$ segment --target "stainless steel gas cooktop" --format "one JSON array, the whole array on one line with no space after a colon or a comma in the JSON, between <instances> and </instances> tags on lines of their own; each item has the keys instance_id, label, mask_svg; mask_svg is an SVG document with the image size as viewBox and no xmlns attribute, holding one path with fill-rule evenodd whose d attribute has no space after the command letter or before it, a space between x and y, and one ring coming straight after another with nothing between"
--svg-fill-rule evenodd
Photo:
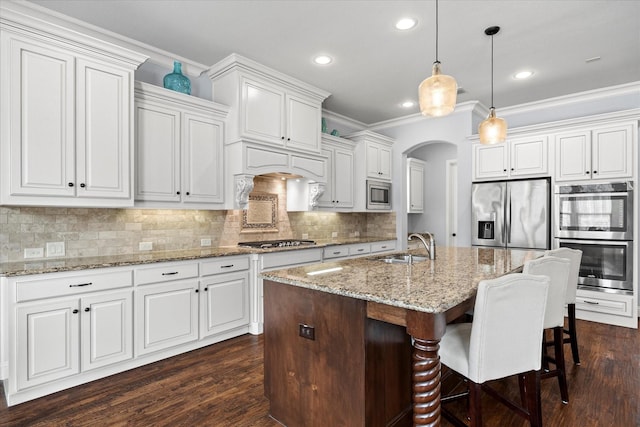
<instances>
[{"instance_id":1,"label":"stainless steel gas cooktop","mask_svg":"<svg viewBox=\"0 0 640 427\"><path fill-rule=\"evenodd\" d=\"M238 246L245 247L257 248L266 249L282 247L288 247L307 246L316 245L315 241L311 240L284 239L283 239L278 240L262 241L242 242L238 243Z\"/></svg>"}]
</instances>

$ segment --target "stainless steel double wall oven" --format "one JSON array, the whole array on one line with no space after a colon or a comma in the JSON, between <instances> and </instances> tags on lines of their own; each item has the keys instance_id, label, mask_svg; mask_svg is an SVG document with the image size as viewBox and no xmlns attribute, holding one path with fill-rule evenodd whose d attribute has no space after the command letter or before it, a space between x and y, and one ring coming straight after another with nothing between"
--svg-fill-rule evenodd
<instances>
[{"instance_id":1,"label":"stainless steel double wall oven","mask_svg":"<svg viewBox=\"0 0 640 427\"><path fill-rule=\"evenodd\" d=\"M577 185L557 185L555 189L555 226L554 235L557 247L568 247L582 250L583 254L580 272L579 288L617 293L631 294L633 289L633 182L619 182L617 183Z\"/></svg>"}]
</instances>

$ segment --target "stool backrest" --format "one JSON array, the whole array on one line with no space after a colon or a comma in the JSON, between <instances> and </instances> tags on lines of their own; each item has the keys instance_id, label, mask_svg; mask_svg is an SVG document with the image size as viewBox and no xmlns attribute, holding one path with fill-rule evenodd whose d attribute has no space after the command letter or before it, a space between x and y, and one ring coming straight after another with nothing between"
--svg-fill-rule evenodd
<instances>
[{"instance_id":1,"label":"stool backrest","mask_svg":"<svg viewBox=\"0 0 640 427\"><path fill-rule=\"evenodd\" d=\"M469 379L478 383L501 378L532 370L539 370L541 365L542 338L544 315L550 279L542 276L534 276L523 274L510 274L496 279L483 281L479 283L469 344Z\"/></svg>"},{"instance_id":2,"label":"stool backrest","mask_svg":"<svg viewBox=\"0 0 640 427\"><path fill-rule=\"evenodd\" d=\"M565 259L548 256L547 256L525 262L523 270L524 274L542 275L550 278L550 285L548 293L545 314L544 328L552 328L564 325L564 306L570 266L570 261Z\"/></svg>"},{"instance_id":3,"label":"stool backrest","mask_svg":"<svg viewBox=\"0 0 640 427\"><path fill-rule=\"evenodd\" d=\"M571 268L570 268L565 302L568 304L575 303L582 255L582 251L578 249L574 249L565 247L555 249L546 251L544 256L552 256L560 258L567 259L571 262Z\"/></svg>"}]
</instances>

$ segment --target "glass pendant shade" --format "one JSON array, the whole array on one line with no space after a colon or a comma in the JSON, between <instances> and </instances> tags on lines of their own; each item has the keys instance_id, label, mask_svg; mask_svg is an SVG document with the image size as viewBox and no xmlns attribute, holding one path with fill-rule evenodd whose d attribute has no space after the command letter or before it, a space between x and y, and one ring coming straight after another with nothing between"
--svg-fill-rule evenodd
<instances>
[{"instance_id":1,"label":"glass pendant shade","mask_svg":"<svg viewBox=\"0 0 640 427\"><path fill-rule=\"evenodd\" d=\"M496 116L495 112L495 108L491 107L488 118L481 122L478 128L479 138L481 144L494 144L503 142L506 140L507 132L507 124L505 120Z\"/></svg>"},{"instance_id":2,"label":"glass pendant shade","mask_svg":"<svg viewBox=\"0 0 640 427\"><path fill-rule=\"evenodd\" d=\"M457 84L455 79L450 76L441 74L439 61L433 64L432 76L424 80L419 86L419 104L422 115L438 117L450 114L454 109L456 104L457 90Z\"/></svg>"}]
</instances>

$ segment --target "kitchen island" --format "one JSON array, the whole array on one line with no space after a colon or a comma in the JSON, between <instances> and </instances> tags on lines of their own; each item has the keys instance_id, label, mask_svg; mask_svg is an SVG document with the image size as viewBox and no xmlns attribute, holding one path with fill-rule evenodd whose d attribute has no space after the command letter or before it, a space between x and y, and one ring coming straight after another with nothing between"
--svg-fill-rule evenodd
<instances>
[{"instance_id":1,"label":"kitchen island","mask_svg":"<svg viewBox=\"0 0 640 427\"><path fill-rule=\"evenodd\" d=\"M265 393L270 402L270 413L275 419L289 426L306 425L394 426L413 425L440 425L440 380L439 343L447 324L473 307L477 286L480 281L520 270L525 261L542 255L541 251L440 247L436 259L411 263L385 263L382 256L327 263L264 273L265 345ZM423 256L424 251L416 250L411 254Z\"/></svg>"}]
</instances>

